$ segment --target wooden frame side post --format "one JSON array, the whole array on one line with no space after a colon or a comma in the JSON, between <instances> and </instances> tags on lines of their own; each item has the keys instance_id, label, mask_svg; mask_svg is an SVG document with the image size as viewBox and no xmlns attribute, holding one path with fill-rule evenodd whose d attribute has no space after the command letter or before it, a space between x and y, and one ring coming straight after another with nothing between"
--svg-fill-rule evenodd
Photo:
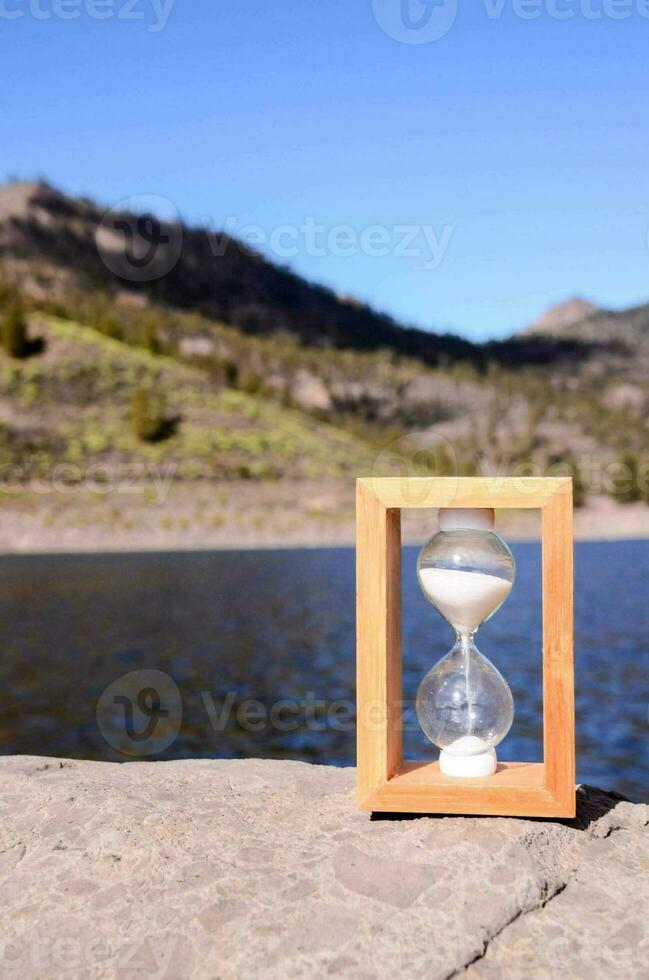
<instances>
[{"instance_id":1,"label":"wooden frame side post","mask_svg":"<svg viewBox=\"0 0 649 980\"><path fill-rule=\"evenodd\" d=\"M560 806L565 816L574 816L576 807L575 782L574 660L573 649L573 557L572 493L569 485L549 498L542 511L543 653L543 727L545 786Z\"/></svg>"},{"instance_id":2,"label":"wooden frame side post","mask_svg":"<svg viewBox=\"0 0 649 980\"><path fill-rule=\"evenodd\" d=\"M400 510L386 509L369 488L359 480L357 487L357 747L358 801L360 806L370 808L368 801L378 786L386 782L394 775L402 760L401 627L401 545Z\"/></svg>"}]
</instances>

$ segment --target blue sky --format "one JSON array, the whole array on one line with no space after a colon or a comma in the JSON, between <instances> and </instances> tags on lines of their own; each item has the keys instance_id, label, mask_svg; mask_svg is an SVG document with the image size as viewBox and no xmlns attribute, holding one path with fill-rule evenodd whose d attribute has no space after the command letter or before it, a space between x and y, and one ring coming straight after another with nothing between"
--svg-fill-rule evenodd
<instances>
[{"instance_id":1,"label":"blue sky","mask_svg":"<svg viewBox=\"0 0 649 980\"><path fill-rule=\"evenodd\" d=\"M0 61L3 83L2 176L45 176L67 191L88 194L109 205L139 193L167 198L188 221L259 231L262 250L312 279L361 298L407 322L475 337L502 336L535 318L549 304L578 294L615 308L649 300L649 72L649 2L637 0L456 0L427 7L415 0L403 12L400 0L237 0L0 0Z\"/></svg>"}]
</instances>

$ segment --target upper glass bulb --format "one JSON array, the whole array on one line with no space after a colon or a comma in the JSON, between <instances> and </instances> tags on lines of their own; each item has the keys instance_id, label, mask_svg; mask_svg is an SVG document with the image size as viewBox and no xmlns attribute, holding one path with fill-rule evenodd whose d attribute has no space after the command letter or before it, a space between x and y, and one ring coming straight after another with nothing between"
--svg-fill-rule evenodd
<instances>
[{"instance_id":1,"label":"upper glass bulb","mask_svg":"<svg viewBox=\"0 0 649 980\"><path fill-rule=\"evenodd\" d=\"M505 543L494 531L474 528L454 528L447 530L441 530L425 543L419 554L417 565L418 580L424 594L459 635L469 636L501 606L511 591L515 575L515 563L511 552Z\"/></svg>"}]
</instances>

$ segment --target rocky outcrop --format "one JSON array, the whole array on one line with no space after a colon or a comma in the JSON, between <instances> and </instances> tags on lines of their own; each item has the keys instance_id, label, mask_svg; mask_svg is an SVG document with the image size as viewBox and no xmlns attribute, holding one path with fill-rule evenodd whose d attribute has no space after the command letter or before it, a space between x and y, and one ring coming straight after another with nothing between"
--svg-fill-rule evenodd
<instances>
[{"instance_id":1,"label":"rocky outcrop","mask_svg":"<svg viewBox=\"0 0 649 980\"><path fill-rule=\"evenodd\" d=\"M567 328L585 319L598 311L598 307L589 301L579 298L574 298L559 303L546 310L541 317L528 328L529 332L548 334L560 333Z\"/></svg>"},{"instance_id":2,"label":"rocky outcrop","mask_svg":"<svg viewBox=\"0 0 649 980\"><path fill-rule=\"evenodd\" d=\"M304 369L299 369L292 380L291 391L292 401L299 407L308 411L327 411L331 409L332 401L328 390L321 378Z\"/></svg>"},{"instance_id":3,"label":"rocky outcrop","mask_svg":"<svg viewBox=\"0 0 649 980\"><path fill-rule=\"evenodd\" d=\"M579 790L578 819L566 822L499 818L417 817L370 818L354 808L354 770L255 760L112 764L17 757L0 759L0 867L2 875L0 975L22 977L75 977L244 978L255 977L444 978L466 973L478 977L646 977L649 948L646 915L649 899L649 808L588 787Z\"/></svg>"}]
</instances>

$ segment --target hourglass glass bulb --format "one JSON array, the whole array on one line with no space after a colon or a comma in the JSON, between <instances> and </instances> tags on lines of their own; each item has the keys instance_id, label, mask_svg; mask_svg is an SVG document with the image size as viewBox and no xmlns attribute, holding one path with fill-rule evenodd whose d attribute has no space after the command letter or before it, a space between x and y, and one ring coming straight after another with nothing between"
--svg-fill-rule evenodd
<instances>
[{"instance_id":1,"label":"hourglass glass bulb","mask_svg":"<svg viewBox=\"0 0 649 980\"><path fill-rule=\"evenodd\" d=\"M496 767L495 747L507 735L513 719L513 700L508 685L498 671L475 647L473 636L478 627L496 611L508 596L514 580L515 564L509 548L493 530L494 514L490 509L458 509L440 510L440 531L425 544L419 555L417 569L420 586L428 599L456 631L456 642L450 653L426 675L419 688L416 705L420 724L428 738L441 749L440 766L443 772L458 776L483 776L494 772Z\"/></svg>"},{"instance_id":2,"label":"hourglass glass bulb","mask_svg":"<svg viewBox=\"0 0 649 980\"><path fill-rule=\"evenodd\" d=\"M503 604L512 588L515 572L515 564L511 552L503 540L492 530L494 518L493 509L458 509L440 510L440 531L427 541L421 549L417 563L417 572L420 586L425 596L460 635L470 635Z\"/></svg>"},{"instance_id":3,"label":"hourglass glass bulb","mask_svg":"<svg viewBox=\"0 0 649 980\"><path fill-rule=\"evenodd\" d=\"M427 737L441 749L440 766L444 773L459 776L479 776L492 774L496 767L495 748L507 734L512 724L514 711L511 691L501 674L477 649L470 638L458 637L452 649L424 678L417 693L416 708L420 724Z\"/></svg>"}]
</instances>

